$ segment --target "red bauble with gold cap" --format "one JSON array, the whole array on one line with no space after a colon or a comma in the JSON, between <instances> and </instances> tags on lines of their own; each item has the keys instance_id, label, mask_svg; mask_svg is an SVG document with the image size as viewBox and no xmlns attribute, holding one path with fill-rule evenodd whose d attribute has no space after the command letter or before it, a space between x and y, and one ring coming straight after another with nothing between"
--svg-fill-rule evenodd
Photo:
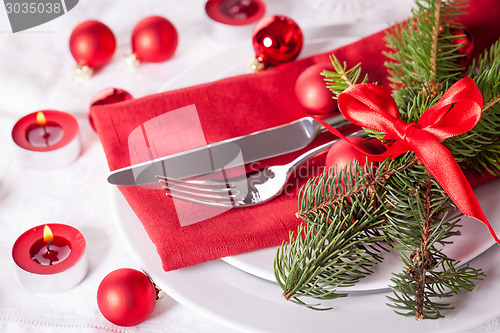
<instances>
[{"instance_id":1,"label":"red bauble with gold cap","mask_svg":"<svg viewBox=\"0 0 500 333\"><path fill-rule=\"evenodd\" d=\"M115 37L110 28L103 23L95 20L89 20L81 23L75 27L71 34L69 42L69 46L71 53L78 64L77 71L78 74L91 74L93 70L97 69L107 64L113 56L116 46L116 42Z\"/></svg>"},{"instance_id":2,"label":"red bauble with gold cap","mask_svg":"<svg viewBox=\"0 0 500 333\"><path fill-rule=\"evenodd\" d=\"M262 18L256 25L254 29L252 41L255 52L255 58L258 63L252 64L252 69L257 70L265 68L269 66L275 66L294 59L298 56L302 48L304 40L303 34L300 28L296 22L290 18L282 15L273 15Z\"/></svg>"},{"instance_id":3,"label":"red bauble with gold cap","mask_svg":"<svg viewBox=\"0 0 500 333\"><path fill-rule=\"evenodd\" d=\"M164 17L156 16L150 16L143 19L134 27L131 38L132 48L132 55L137 63L144 62L150 62L155 63L162 62L172 57L178 45L178 34L176 29L172 23Z\"/></svg>"}]
</instances>

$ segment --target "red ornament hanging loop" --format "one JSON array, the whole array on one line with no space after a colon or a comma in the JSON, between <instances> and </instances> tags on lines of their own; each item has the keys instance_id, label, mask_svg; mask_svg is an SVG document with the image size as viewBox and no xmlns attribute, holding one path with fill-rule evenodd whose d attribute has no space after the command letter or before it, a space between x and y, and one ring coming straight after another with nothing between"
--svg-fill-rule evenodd
<instances>
[{"instance_id":1,"label":"red ornament hanging loop","mask_svg":"<svg viewBox=\"0 0 500 333\"><path fill-rule=\"evenodd\" d=\"M116 42L115 37L110 28L101 22L94 20L89 20L81 23L75 27L70 36L69 45L70 51L77 63L76 74L91 76L94 70L106 65L111 59L114 53L116 46Z\"/></svg>"},{"instance_id":2,"label":"red ornament hanging loop","mask_svg":"<svg viewBox=\"0 0 500 333\"><path fill-rule=\"evenodd\" d=\"M152 63L162 62L172 57L178 45L178 34L176 29L170 21L160 16L151 16L143 19L134 27L131 39L132 49L131 53L127 56L127 62L137 67L142 62L154 62Z\"/></svg>"},{"instance_id":3,"label":"red ornament hanging loop","mask_svg":"<svg viewBox=\"0 0 500 333\"><path fill-rule=\"evenodd\" d=\"M263 69L271 66L275 66L294 59L298 56L302 48L304 39L302 31L296 22L290 18L280 15L266 16L258 22L254 29L252 40L255 53L255 59L250 63L250 68L255 71Z\"/></svg>"}]
</instances>

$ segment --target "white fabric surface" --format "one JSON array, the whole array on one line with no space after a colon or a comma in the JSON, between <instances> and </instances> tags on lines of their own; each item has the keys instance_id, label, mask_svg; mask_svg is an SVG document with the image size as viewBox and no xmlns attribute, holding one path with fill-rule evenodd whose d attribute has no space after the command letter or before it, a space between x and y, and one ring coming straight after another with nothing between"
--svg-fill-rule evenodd
<instances>
[{"instance_id":1,"label":"white fabric surface","mask_svg":"<svg viewBox=\"0 0 500 333\"><path fill-rule=\"evenodd\" d=\"M218 28L205 16L203 0L164 1L80 0L79 4L65 15L45 24L20 33L12 34L5 11L0 7L0 157L0 279L0 331L7 332L233 332L230 328L196 313L167 296L158 302L152 316L137 327L124 328L111 324L100 314L96 301L97 288L104 276L116 269L124 267L139 268L138 263L133 262L123 242L117 236L113 219L110 191L112 186L106 183L108 169L100 142L88 123L87 114L90 100L100 90L109 87L123 88L136 97L154 93L172 77L233 45L242 42L251 42L251 30L224 40L225 29ZM77 287L66 293L45 297L35 296L26 291L16 280L11 252L14 241L25 231L34 226L54 222L72 224L86 236L90 268L86 278ZM83 150L79 159L67 168L49 172L22 169L12 153L14 146L10 135L14 123L24 115L41 109L57 109L72 113L79 121ZM308 6L300 1L276 1L268 1L268 14L285 14L295 19L304 30L306 41L316 37L326 37L332 34L364 35L375 31L408 15L411 0L364 0L366 10L357 13L359 17L350 16L341 10L353 10L348 6L335 8L317 1ZM73 75L74 61L69 51L68 42L72 29L79 23L88 19L97 19L107 24L113 31L117 39L117 49L111 63L86 82L78 82ZM130 34L136 22L149 15L161 15L172 21L179 33L179 45L173 59L160 64L144 64L135 71L127 70L123 57L130 47ZM331 16L324 15L324 10L331 10Z\"/></svg>"}]
</instances>

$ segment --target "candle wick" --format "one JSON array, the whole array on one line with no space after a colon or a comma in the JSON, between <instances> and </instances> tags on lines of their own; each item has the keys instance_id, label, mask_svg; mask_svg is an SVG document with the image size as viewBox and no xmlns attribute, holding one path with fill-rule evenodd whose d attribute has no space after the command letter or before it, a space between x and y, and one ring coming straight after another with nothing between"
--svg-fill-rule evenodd
<instances>
[{"instance_id":1,"label":"candle wick","mask_svg":"<svg viewBox=\"0 0 500 333\"><path fill-rule=\"evenodd\" d=\"M43 136L42 136L44 140L47 147L50 145L49 142L50 133L47 130L46 126L44 125L38 125L42 128L43 132Z\"/></svg>"},{"instance_id":2,"label":"candle wick","mask_svg":"<svg viewBox=\"0 0 500 333\"><path fill-rule=\"evenodd\" d=\"M53 241L53 239L49 241L47 245L47 251L50 252L51 250L50 251L50 246Z\"/></svg>"},{"instance_id":3,"label":"candle wick","mask_svg":"<svg viewBox=\"0 0 500 333\"><path fill-rule=\"evenodd\" d=\"M43 125L39 124L39 125L42 129L44 133L44 136L47 136L48 135L47 130L45 125Z\"/></svg>"}]
</instances>

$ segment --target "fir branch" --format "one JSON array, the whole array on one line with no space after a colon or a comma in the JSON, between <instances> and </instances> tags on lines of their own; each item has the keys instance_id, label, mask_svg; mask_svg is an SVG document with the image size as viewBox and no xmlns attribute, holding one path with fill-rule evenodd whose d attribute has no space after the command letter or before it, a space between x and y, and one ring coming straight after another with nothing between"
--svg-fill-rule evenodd
<instances>
[{"instance_id":1,"label":"fir branch","mask_svg":"<svg viewBox=\"0 0 500 333\"><path fill-rule=\"evenodd\" d=\"M444 143L447 148L451 151L457 161L478 171L483 172L488 172L492 174L500 175L500 143L498 139L500 133L500 40L498 40L473 63L469 69L469 76L473 78L481 92L483 96L483 113L481 118L477 125L470 131L462 135L448 139Z\"/></svg>"},{"instance_id":2,"label":"fir branch","mask_svg":"<svg viewBox=\"0 0 500 333\"><path fill-rule=\"evenodd\" d=\"M421 241L421 246L416 252L411 254L409 258L412 261L413 267L422 267L425 271L430 270L435 266L436 262L433 256L428 249L428 241L430 237L430 230L432 223L431 218L433 214L431 207L432 194L431 191L431 183L430 178L426 178L426 189L424 189L423 207L420 209L423 211L421 223L422 223ZM407 274L409 275L417 280L417 284L415 296L415 318L419 320L423 319L424 313L425 291L425 275L422 275L420 271L415 271L408 267Z\"/></svg>"},{"instance_id":3,"label":"fir branch","mask_svg":"<svg viewBox=\"0 0 500 333\"><path fill-rule=\"evenodd\" d=\"M299 193L299 215L306 225L299 227L296 235L291 234L289 244L284 243L278 250L274 265L276 278L283 291L283 298L314 309L321 309L319 304L309 304L302 299L310 297L319 300L333 299L347 296L346 292L337 292L337 288L353 286L362 278L372 273L371 267L382 260L381 251L387 251L383 244L391 244L384 233L386 227L384 216L388 208L384 203L384 185L396 168L393 162L387 160L381 163L378 168L368 165L361 167L356 162L338 171L333 168L316 177L309 180Z\"/></svg>"},{"instance_id":4,"label":"fir branch","mask_svg":"<svg viewBox=\"0 0 500 333\"><path fill-rule=\"evenodd\" d=\"M305 186L300 189L299 197L308 198L307 192L315 193L316 197L312 200L299 201L299 208L296 217L301 218L320 212L329 207L337 204L356 195L361 195L366 192L370 193L374 193L378 187L385 183L393 174L411 166L418 160L414 159L406 164L396 167L398 168L388 169L395 166L391 164L386 165L384 164L378 167L380 172L375 173L371 179L367 172L363 181L353 184L351 177L347 170L343 170L341 174L334 173L331 175L323 173L323 177L330 176L330 179L321 178L310 180ZM318 196L319 192L314 188L319 185L315 181L321 184L322 188L326 188L326 190L321 192L321 197ZM337 178L341 179L341 184L346 184L346 180L351 186L345 187L339 186Z\"/></svg>"},{"instance_id":5,"label":"fir branch","mask_svg":"<svg viewBox=\"0 0 500 333\"><path fill-rule=\"evenodd\" d=\"M486 104L483 109L483 112L487 111L489 109L494 105L499 102L500 102L500 92L498 95L486 103Z\"/></svg>"},{"instance_id":6,"label":"fir branch","mask_svg":"<svg viewBox=\"0 0 500 333\"><path fill-rule=\"evenodd\" d=\"M394 247L401 255L404 265L403 272L393 275L391 287L395 294L389 297L390 306L394 308L396 313L407 316L413 316L418 320L429 318L435 319L443 316L441 311L452 308L449 304L439 302L444 298L449 297L464 290L472 290L475 280L481 279L484 274L479 270L468 267L457 268L460 262L446 256L440 248L449 242L449 238L460 234L458 229L459 217L449 217L453 205L446 194L422 165L416 165L391 177L391 181L388 185L387 202L392 208L388 210L387 219L388 227L387 231L395 241Z\"/></svg>"},{"instance_id":7,"label":"fir branch","mask_svg":"<svg viewBox=\"0 0 500 333\"><path fill-rule=\"evenodd\" d=\"M337 292L337 288L352 286L365 276L372 273L371 266L381 260L379 243L384 241L386 237L382 234L384 221L382 217L386 207L380 203L384 200L378 194L386 173L382 169L374 170L370 166L360 167L357 163L352 165L351 172L347 173L347 168L342 169L337 173L335 169L325 170L323 174L309 180L301 190L299 196L300 216L307 225L299 228L296 236L291 235L289 244L283 244L278 251L275 263L275 272L277 280L283 291L283 297L315 309L319 309L318 304L310 305L303 301L304 296L321 300L345 297L346 292ZM323 205L317 209L310 209L316 202L321 201L323 197L328 197L335 205Z\"/></svg>"},{"instance_id":8,"label":"fir branch","mask_svg":"<svg viewBox=\"0 0 500 333\"><path fill-rule=\"evenodd\" d=\"M387 297L390 303L386 304L393 308L396 313L405 316L409 316L426 319L437 319L443 317L442 311L454 309L449 303L439 302L433 299L439 299L448 298L464 290L468 291L472 291L474 285L473 281L482 279L485 275L479 270L473 268L468 265L463 267L457 268L457 263L449 260L443 260L440 264L440 273L428 272L425 276L425 292L427 297L423 301L423 305L422 312L418 315L415 306L414 295L416 294L415 285L415 279L405 273L394 274L391 280L394 285L392 288L399 291L393 295Z\"/></svg>"},{"instance_id":9,"label":"fir branch","mask_svg":"<svg viewBox=\"0 0 500 333\"><path fill-rule=\"evenodd\" d=\"M483 112L487 111L494 105L500 101L500 38L487 50L480 56L478 61L474 60L472 64L469 68L469 72L472 78L474 78L480 89L483 95L484 103Z\"/></svg>"},{"instance_id":10,"label":"fir branch","mask_svg":"<svg viewBox=\"0 0 500 333\"><path fill-rule=\"evenodd\" d=\"M433 97L437 96L445 87L449 86L459 78L464 71L459 62L460 58L467 55L460 55L456 52L460 47L454 41L463 36L456 36L452 31L462 27L457 23L457 16L465 13L461 11L466 5L464 0L447 1L435 0L421 0L416 2L417 6L412 12L413 18L390 29L386 35L386 44L390 51L384 53L389 59L385 64L388 69L391 86L394 90L395 100L404 113L406 107L415 96L423 91Z\"/></svg>"},{"instance_id":11,"label":"fir branch","mask_svg":"<svg viewBox=\"0 0 500 333\"><path fill-rule=\"evenodd\" d=\"M335 99L346 89L350 86L359 83L364 83L368 81L368 77L366 74L360 82L361 72L361 64L359 63L353 67L347 70L347 65L344 61L343 65L333 54L330 57L335 72L325 70L321 73L325 77L325 81L327 84L327 88L329 88L333 94Z\"/></svg>"},{"instance_id":12,"label":"fir branch","mask_svg":"<svg viewBox=\"0 0 500 333\"><path fill-rule=\"evenodd\" d=\"M438 48L438 43L439 29L441 24L440 17L441 10L441 6L442 0L437 0L434 4L434 22L431 33L431 38L432 42L430 46L431 47L430 54L430 61L431 67L430 74L433 78L428 87L429 93L430 91L431 96L435 96L437 92L437 84L436 80L437 70Z\"/></svg>"}]
</instances>

